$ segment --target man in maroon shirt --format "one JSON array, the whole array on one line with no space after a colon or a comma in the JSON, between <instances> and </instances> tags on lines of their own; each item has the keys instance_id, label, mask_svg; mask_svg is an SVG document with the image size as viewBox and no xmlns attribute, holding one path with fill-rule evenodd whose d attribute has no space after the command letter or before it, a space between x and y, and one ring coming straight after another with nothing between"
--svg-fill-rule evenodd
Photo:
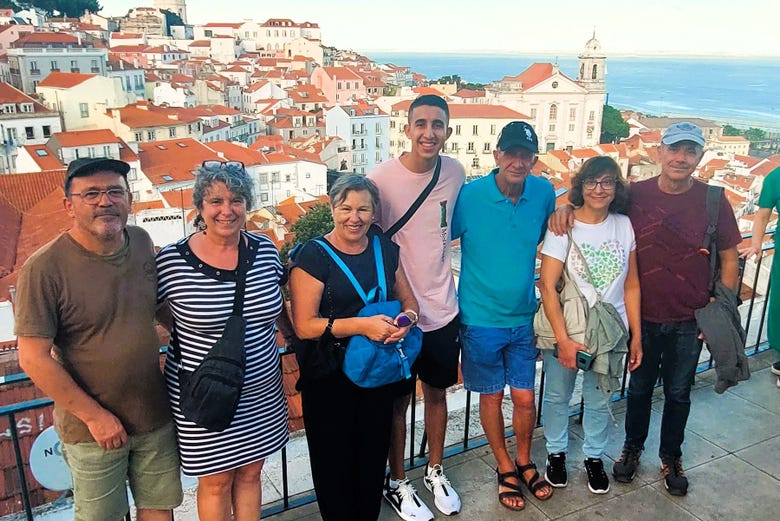
<instances>
[{"instance_id":1,"label":"man in maroon shirt","mask_svg":"<svg viewBox=\"0 0 780 521\"><path fill-rule=\"evenodd\" d=\"M689 485L681 464L681 446L690 409L690 392L701 349L694 312L709 302L710 267L708 254L702 248L708 221L706 206L707 185L693 179L692 174L702 157L705 143L701 128L689 122L680 122L669 126L664 132L659 152L661 171L659 175L630 185L631 207L629 214L635 232L637 257L640 276L643 356L641 365L630 374L625 425L626 436L621 455L612 468L617 481L626 483L633 480L648 433L653 390L660 374L664 387L664 406L661 425L659 455L666 489L673 495L685 495ZM720 263L720 282L736 291L738 284L738 245L741 239L732 208L722 195L715 239ZM564 233L569 211L558 211L548 224L551 230Z\"/></svg>"}]
</instances>

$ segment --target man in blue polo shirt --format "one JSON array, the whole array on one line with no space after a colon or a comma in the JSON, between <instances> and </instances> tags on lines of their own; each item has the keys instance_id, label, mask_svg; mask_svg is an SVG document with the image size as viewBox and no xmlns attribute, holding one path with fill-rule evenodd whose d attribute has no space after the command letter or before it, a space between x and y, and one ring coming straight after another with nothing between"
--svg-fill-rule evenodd
<instances>
[{"instance_id":1,"label":"man in blue polo shirt","mask_svg":"<svg viewBox=\"0 0 780 521\"><path fill-rule=\"evenodd\" d=\"M529 174L537 159L538 140L533 128L525 122L516 121L504 126L493 154L498 166L486 176L463 186L456 204L452 228L453 237L461 240L461 268L458 287L461 316L462 366L465 388L480 393L480 420L497 462L499 502L511 510L521 510L525 505L520 486L524 484L540 501L550 498L554 490L538 473L529 458L535 419L534 395L535 365L538 355L535 345L532 323L537 304L534 289L534 273L537 248L544 235L548 216L554 209L555 197L552 185L546 180ZM513 407L513 427L517 441L517 458L512 460L506 446L504 421L501 408L505 385L509 385Z\"/></svg>"}]
</instances>

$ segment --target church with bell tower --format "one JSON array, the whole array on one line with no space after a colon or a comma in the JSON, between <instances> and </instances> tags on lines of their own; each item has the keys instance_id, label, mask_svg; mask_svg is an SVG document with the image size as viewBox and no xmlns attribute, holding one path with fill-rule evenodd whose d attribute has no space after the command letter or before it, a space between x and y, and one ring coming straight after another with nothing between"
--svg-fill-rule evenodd
<instances>
[{"instance_id":1,"label":"church with bell tower","mask_svg":"<svg viewBox=\"0 0 780 521\"><path fill-rule=\"evenodd\" d=\"M579 55L579 71L575 79L562 72L557 63L536 62L516 76L507 76L486 87L486 94L490 103L504 105L528 116L527 120L536 130L542 151L591 147L599 143L604 103L606 99L606 56L594 33L586 43L585 47Z\"/></svg>"}]
</instances>

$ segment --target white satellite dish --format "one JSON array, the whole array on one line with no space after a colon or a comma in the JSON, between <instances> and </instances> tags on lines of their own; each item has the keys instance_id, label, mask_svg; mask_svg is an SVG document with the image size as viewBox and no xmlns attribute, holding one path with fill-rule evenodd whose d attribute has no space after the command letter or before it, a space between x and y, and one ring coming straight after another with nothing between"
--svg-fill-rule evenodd
<instances>
[{"instance_id":1,"label":"white satellite dish","mask_svg":"<svg viewBox=\"0 0 780 521\"><path fill-rule=\"evenodd\" d=\"M32 473L35 478L44 488L55 491L64 491L72 488L72 479L70 471L62 455L61 448L61 442L53 426L49 426L37 437L31 447L29 462Z\"/></svg>"}]
</instances>

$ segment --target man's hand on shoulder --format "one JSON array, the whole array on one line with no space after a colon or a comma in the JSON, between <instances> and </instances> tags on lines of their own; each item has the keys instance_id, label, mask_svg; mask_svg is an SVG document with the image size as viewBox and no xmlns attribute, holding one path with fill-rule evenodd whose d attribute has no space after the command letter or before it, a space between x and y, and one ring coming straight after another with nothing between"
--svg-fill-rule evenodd
<instances>
[{"instance_id":1,"label":"man's hand on shoulder","mask_svg":"<svg viewBox=\"0 0 780 521\"><path fill-rule=\"evenodd\" d=\"M95 418L85 422L91 434L100 447L106 450L109 450L121 448L127 441L127 434L120 420L114 414L103 408L95 417Z\"/></svg>"},{"instance_id":2,"label":"man's hand on shoulder","mask_svg":"<svg viewBox=\"0 0 780 521\"><path fill-rule=\"evenodd\" d=\"M547 225L548 229L558 236L565 235L569 229L571 229L574 225L574 213L573 208L569 205L564 205L559 207L549 216Z\"/></svg>"}]
</instances>

